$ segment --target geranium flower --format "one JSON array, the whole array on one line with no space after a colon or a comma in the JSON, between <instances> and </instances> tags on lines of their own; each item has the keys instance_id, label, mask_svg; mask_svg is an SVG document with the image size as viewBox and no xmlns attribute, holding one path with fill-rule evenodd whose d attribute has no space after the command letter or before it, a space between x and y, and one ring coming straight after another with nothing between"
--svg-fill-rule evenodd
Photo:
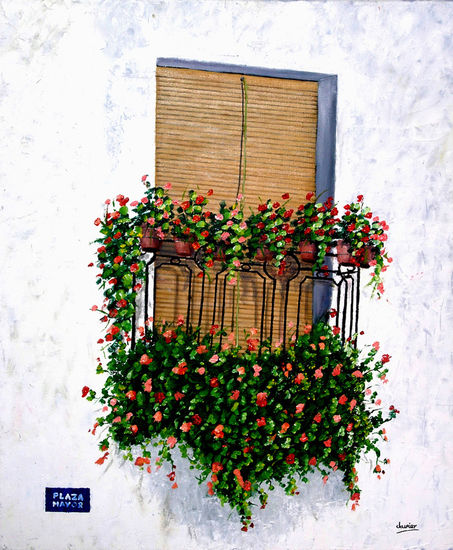
<instances>
[{"instance_id":1,"label":"geranium flower","mask_svg":"<svg viewBox=\"0 0 453 550\"><path fill-rule=\"evenodd\" d=\"M357 403L358 402L354 399L352 399L350 403L350 405L349 410L352 411L356 405Z\"/></svg>"},{"instance_id":2,"label":"geranium flower","mask_svg":"<svg viewBox=\"0 0 453 550\"><path fill-rule=\"evenodd\" d=\"M125 394L128 399L132 400L136 400L136 392L132 390L130 390Z\"/></svg>"},{"instance_id":3,"label":"geranium flower","mask_svg":"<svg viewBox=\"0 0 453 550\"><path fill-rule=\"evenodd\" d=\"M305 378L304 374L302 373L298 373L294 380L295 383L299 385Z\"/></svg>"},{"instance_id":4,"label":"geranium flower","mask_svg":"<svg viewBox=\"0 0 453 550\"><path fill-rule=\"evenodd\" d=\"M290 425L288 422L284 422L286 423L283 423L281 429L280 428L280 433L287 433L285 432L289 429Z\"/></svg>"},{"instance_id":5,"label":"geranium flower","mask_svg":"<svg viewBox=\"0 0 453 550\"><path fill-rule=\"evenodd\" d=\"M217 473L222 470L223 470L223 464L219 462L213 462L211 468L212 472Z\"/></svg>"},{"instance_id":6,"label":"geranium flower","mask_svg":"<svg viewBox=\"0 0 453 550\"><path fill-rule=\"evenodd\" d=\"M260 407L265 407L267 404L267 393L265 392L261 392L257 394L256 404Z\"/></svg>"},{"instance_id":7,"label":"geranium flower","mask_svg":"<svg viewBox=\"0 0 453 550\"><path fill-rule=\"evenodd\" d=\"M205 372L205 368L203 367L201 367L197 369L197 372L201 375L203 375Z\"/></svg>"},{"instance_id":8,"label":"geranium flower","mask_svg":"<svg viewBox=\"0 0 453 550\"><path fill-rule=\"evenodd\" d=\"M331 438L329 438L323 442L326 447L331 447Z\"/></svg>"},{"instance_id":9,"label":"geranium flower","mask_svg":"<svg viewBox=\"0 0 453 550\"><path fill-rule=\"evenodd\" d=\"M169 447L170 448L174 448L175 444L177 443L177 439L173 436L169 436L167 439L167 443Z\"/></svg>"},{"instance_id":10,"label":"geranium flower","mask_svg":"<svg viewBox=\"0 0 453 550\"><path fill-rule=\"evenodd\" d=\"M295 460L295 455L292 453L285 458L287 464L294 464Z\"/></svg>"},{"instance_id":11,"label":"geranium flower","mask_svg":"<svg viewBox=\"0 0 453 550\"><path fill-rule=\"evenodd\" d=\"M220 424L219 423L212 431L212 436L213 434L215 438L222 438L224 437L224 433L223 432L224 426Z\"/></svg>"},{"instance_id":12,"label":"geranium flower","mask_svg":"<svg viewBox=\"0 0 453 550\"><path fill-rule=\"evenodd\" d=\"M309 465L314 466L316 465L317 461L316 457L312 457L309 461Z\"/></svg>"},{"instance_id":13,"label":"geranium flower","mask_svg":"<svg viewBox=\"0 0 453 550\"><path fill-rule=\"evenodd\" d=\"M198 425L200 425L202 421L202 418L197 414L195 414L192 416L193 424Z\"/></svg>"},{"instance_id":14,"label":"geranium flower","mask_svg":"<svg viewBox=\"0 0 453 550\"><path fill-rule=\"evenodd\" d=\"M266 425L266 421L265 417L260 417L262 418L256 419L256 420L258 427L260 427Z\"/></svg>"},{"instance_id":15,"label":"geranium flower","mask_svg":"<svg viewBox=\"0 0 453 550\"><path fill-rule=\"evenodd\" d=\"M308 438L305 433L303 433L300 438L299 438L301 442L305 442L308 441Z\"/></svg>"},{"instance_id":16,"label":"geranium flower","mask_svg":"<svg viewBox=\"0 0 453 550\"><path fill-rule=\"evenodd\" d=\"M341 421L341 415L334 415L333 418L334 422L337 423Z\"/></svg>"},{"instance_id":17,"label":"geranium flower","mask_svg":"<svg viewBox=\"0 0 453 550\"><path fill-rule=\"evenodd\" d=\"M302 412L305 406L306 405L301 403L296 405L296 414L298 414Z\"/></svg>"},{"instance_id":18,"label":"geranium flower","mask_svg":"<svg viewBox=\"0 0 453 550\"><path fill-rule=\"evenodd\" d=\"M217 377L214 377L210 379L210 386L214 388L219 386L219 381Z\"/></svg>"},{"instance_id":19,"label":"geranium flower","mask_svg":"<svg viewBox=\"0 0 453 550\"><path fill-rule=\"evenodd\" d=\"M165 398L165 394L161 392L157 392L154 394L155 400L155 402L160 404Z\"/></svg>"},{"instance_id":20,"label":"geranium flower","mask_svg":"<svg viewBox=\"0 0 453 550\"><path fill-rule=\"evenodd\" d=\"M154 421L157 422L161 422L162 418L162 414L161 411L157 411L153 416Z\"/></svg>"},{"instance_id":21,"label":"geranium flower","mask_svg":"<svg viewBox=\"0 0 453 550\"><path fill-rule=\"evenodd\" d=\"M137 272L139 269L139 265L136 263L135 263L130 266L130 271L133 273Z\"/></svg>"},{"instance_id":22,"label":"geranium flower","mask_svg":"<svg viewBox=\"0 0 453 550\"><path fill-rule=\"evenodd\" d=\"M115 264L119 264L123 262L123 257L121 256L117 256L114 258L114 262Z\"/></svg>"},{"instance_id":23,"label":"geranium flower","mask_svg":"<svg viewBox=\"0 0 453 550\"><path fill-rule=\"evenodd\" d=\"M386 363L390 361L391 358L392 357L387 354L384 354L381 359L382 363Z\"/></svg>"},{"instance_id":24,"label":"geranium flower","mask_svg":"<svg viewBox=\"0 0 453 550\"><path fill-rule=\"evenodd\" d=\"M178 401L184 398L185 394L182 393L178 391L179 392L175 392L174 397L176 401Z\"/></svg>"},{"instance_id":25,"label":"geranium flower","mask_svg":"<svg viewBox=\"0 0 453 550\"><path fill-rule=\"evenodd\" d=\"M346 403L348 401L347 397L343 394L338 400L338 403L342 405Z\"/></svg>"},{"instance_id":26,"label":"geranium flower","mask_svg":"<svg viewBox=\"0 0 453 550\"><path fill-rule=\"evenodd\" d=\"M314 375L316 379L318 379L324 376L323 375L321 368L318 369L316 369ZM321 347L321 344L320 345Z\"/></svg>"},{"instance_id":27,"label":"geranium flower","mask_svg":"<svg viewBox=\"0 0 453 550\"><path fill-rule=\"evenodd\" d=\"M363 373L361 371L357 370L352 373L352 376L359 378L363 378Z\"/></svg>"},{"instance_id":28,"label":"geranium flower","mask_svg":"<svg viewBox=\"0 0 453 550\"><path fill-rule=\"evenodd\" d=\"M258 377L259 376L261 371L262 371L262 367L256 364L253 367L254 373L254 377Z\"/></svg>"},{"instance_id":29,"label":"geranium flower","mask_svg":"<svg viewBox=\"0 0 453 550\"><path fill-rule=\"evenodd\" d=\"M83 398L89 393L90 389L88 386L84 386L82 389L82 398Z\"/></svg>"},{"instance_id":30,"label":"geranium flower","mask_svg":"<svg viewBox=\"0 0 453 550\"><path fill-rule=\"evenodd\" d=\"M143 354L140 359L140 364L144 365L148 365L154 360L146 354Z\"/></svg>"},{"instance_id":31,"label":"geranium flower","mask_svg":"<svg viewBox=\"0 0 453 550\"><path fill-rule=\"evenodd\" d=\"M313 420L315 421L313 422L320 423L321 421L322 417L320 413L318 412L315 416Z\"/></svg>"},{"instance_id":32,"label":"geranium flower","mask_svg":"<svg viewBox=\"0 0 453 550\"><path fill-rule=\"evenodd\" d=\"M185 422L181 425L180 429L184 432L189 432L192 426L192 423L190 422Z\"/></svg>"},{"instance_id":33,"label":"geranium flower","mask_svg":"<svg viewBox=\"0 0 453 550\"><path fill-rule=\"evenodd\" d=\"M332 373L333 376L337 376L340 375L341 369L342 364L337 364L333 370Z\"/></svg>"},{"instance_id":34,"label":"geranium flower","mask_svg":"<svg viewBox=\"0 0 453 550\"><path fill-rule=\"evenodd\" d=\"M106 452L104 455L97 460L96 459L95 464L102 465L107 458L109 454L109 452Z\"/></svg>"},{"instance_id":35,"label":"geranium flower","mask_svg":"<svg viewBox=\"0 0 453 550\"><path fill-rule=\"evenodd\" d=\"M219 356L216 354L214 354L209 360L210 363L215 363L219 360Z\"/></svg>"},{"instance_id":36,"label":"geranium flower","mask_svg":"<svg viewBox=\"0 0 453 550\"><path fill-rule=\"evenodd\" d=\"M239 398L240 392L239 390L234 390L231 395L229 399L236 400Z\"/></svg>"}]
</instances>

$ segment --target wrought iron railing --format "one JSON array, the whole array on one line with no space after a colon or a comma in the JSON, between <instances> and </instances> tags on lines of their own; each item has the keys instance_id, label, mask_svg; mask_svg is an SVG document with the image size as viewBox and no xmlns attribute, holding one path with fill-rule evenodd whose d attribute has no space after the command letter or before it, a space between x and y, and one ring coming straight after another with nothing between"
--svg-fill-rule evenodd
<instances>
[{"instance_id":1,"label":"wrought iron railing","mask_svg":"<svg viewBox=\"0 0 453 550\"><path fill-rule=\"evenodd\" d=\"M268 338L272 343L276 338L285 346L289 336L298 336L304 326L325 316L329 318L332 324L339 327L342 339L353 338L358 331L360 267L339 265L334 254L327 254L324 269L313 272L311 265L302 261L294 254L287 254L283 273L273 266L272 260L262 262L252 261L242 263L239 269L241 284L248 288L248 303L243 303L239 298L239 307L252 312L256 319L257 337L261 343ZM146 264L146 270L137 299L136 315L132 321L132 345L136 344L136 327L144 326L146 319L165 316L167 321L177 320L169 318L177 313L182 314L190 325L208 328L214 325L227 331L234 330L235 317L233 304L236 300L237 288L230 288L227 282L227 273L218 261L216 269L205 271L201 264L202 250L190 257L178 257L170 243L165 243L161 251L145 253L142 258ZM176 283L169 289L169 276ZM160 298L161 292L166 292L166 297Z\"/></svg>"}]
</instances>

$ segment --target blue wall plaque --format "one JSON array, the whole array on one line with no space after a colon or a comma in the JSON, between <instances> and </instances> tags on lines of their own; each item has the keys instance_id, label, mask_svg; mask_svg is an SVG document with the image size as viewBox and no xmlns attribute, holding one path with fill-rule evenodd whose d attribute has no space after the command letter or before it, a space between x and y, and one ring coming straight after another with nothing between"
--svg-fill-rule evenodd
<instances>
[{"instance_id":1,"label":"blue wall plaque","mask_svg":"<svg viewBox=\"0 0 453 550\"><path fill-rule=\"evenodd\" d=\"M45 512L90 512L90 488L58 488L46 487L45 492Z\"/></svg>"}]
</instances>

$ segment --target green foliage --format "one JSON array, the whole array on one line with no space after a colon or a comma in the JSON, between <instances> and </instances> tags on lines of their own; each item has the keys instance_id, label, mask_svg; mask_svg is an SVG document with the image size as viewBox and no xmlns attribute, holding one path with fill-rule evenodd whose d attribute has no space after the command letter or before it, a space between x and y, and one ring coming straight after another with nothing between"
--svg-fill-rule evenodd
<instances>
[{"instance_id":1,"label":"green foliage","mask_svg":"<svg viewBox=\"0 0 453 550\"><path fill-rule=\"evenodd\" d=\"M213 331L203 336L197 330L185 329L181 319L178 324L142 329L142 337L131 350L122 342L109 357L106 367L107 377L99 399L100 404L108 408L106 414L96 420L107 429L107 437L100 443L103 450L113 440L129 459L137 445L142 451L135 464L142 467L149 463L149 447L156 442L160 460L172 462L172 450L175 444L199 472L199 483L208 480L208 492L236 509L246 527L257 499L262 507L267 502L267 490L278 483L289 495L296 492L298 483L305 481L307 473L315 469L326 475L338 468L343 472L345 485L354 501L359 498L355 466L362 452L377 451L376 441L380 438L381 426L395 414L385 418L376 403L376 392L367 398L365 391L377 377L385 376L386 370L374 347L364 354L347 342L343 344L337 330L323 323L308 328L286 348L272 349L267 341L260 348L254 330L248 337L246 350L235 345L234 336Z\"/></svg>"}]
</instances>

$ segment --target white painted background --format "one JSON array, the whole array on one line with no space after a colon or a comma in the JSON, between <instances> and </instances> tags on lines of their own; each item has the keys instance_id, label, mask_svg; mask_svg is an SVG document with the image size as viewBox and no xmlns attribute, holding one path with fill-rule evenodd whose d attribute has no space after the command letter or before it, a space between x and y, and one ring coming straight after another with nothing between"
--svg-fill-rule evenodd
<instances>
[{"instance_id":1,"label":"white painted background","mask_svg":"<svg viewBox=\"0 0 453 550\"><path fill-rule=\"evenodd\" d=\"M0 240L1 428L0 548L48 550L321 549L445 549L453 547L452 511L451 372L451 300L453 99L453 4L448 2L304 2L203 0L171 1L133 0L3 0L0 5L1 236ZM361 324L366 331L361 343L380 340L384 351L392 355L390 382L381 392L386 406L395 403L402 414L388 429L390 440L384 452L392 462L381 482L375 479L366 460L359 467L363 496L357 512L348 509L339 479L330 479L325 487L318 475L295 499L273 493L268 509L257 513L256 529L246 534L239 531L237 521L199 486L180 463L177 491L171 491L164 469L145 478L114 456L106 468L93 464L99 455L94 438L87 432L95 416L94 406L79 398L82 385L97 386L102 381L94 374L100 325L89 307L99 301L93 271L86 267L93 257L89 241L97 236L92 220L101 213L104 199L120 192L137 198L142 173L152 173L154 162L154 81L156 57L160 56L339 74L336 196L342 202L352 199L358 191L391 226L389 246L395 261L386 278L387 293L380 303L362 299ZM45 486L91 487L93 508L89 515L44 513ZM396 535L396 523L417 523L420 531Z\"/></svg>"}]
</instances>

